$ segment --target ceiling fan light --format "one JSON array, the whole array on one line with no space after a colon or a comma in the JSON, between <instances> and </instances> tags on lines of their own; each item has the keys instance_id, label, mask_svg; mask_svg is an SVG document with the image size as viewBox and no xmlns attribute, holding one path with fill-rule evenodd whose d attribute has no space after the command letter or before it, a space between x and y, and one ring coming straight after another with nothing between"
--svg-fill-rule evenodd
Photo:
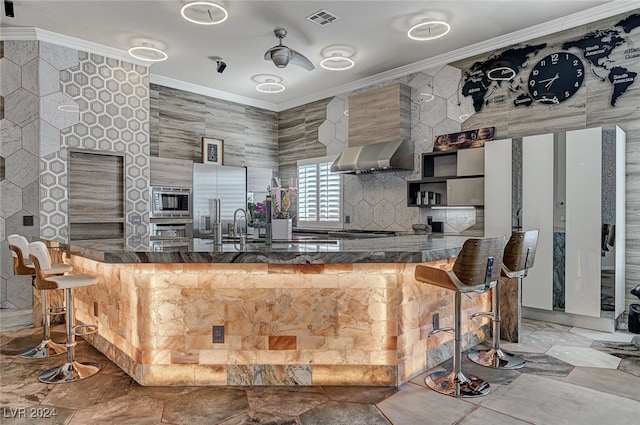
<instances>
[{"instance_id":1,"label":"ceiling fan light","mask_svg":"<svg viewBox=\"0 0 640 425\"><path fill-rule=\"evenodd\" d=\"M227 10L222 6L210 1L195 1L185 4L181 9L181 14L184 19L190 22L201 25L214 25L219 24L227 20L228 16ZM221 18L214 19L214 16L221 14Z\"/></svg>"},{"instance_id":2,"label":"ceiling fan light","mask_svg":"<svg viewBox=\"0 0 640 425\"><path fill-rule=\"evenodd\" d=\"M353 59L344 56L338 55L334 55L329 57L323 58L320 62L320 66L325 69L335 71L341 71L350 69L354 67L355 63Z\"/></svg>"},{"instance_id":3,"label":"ceiling fan light","mask_svg":"<svg viewBox=\"0 0 640 425\"><path fill-rule=\"evenodd\" d=\"M281 92L285 90L285 86L283 84L273 81L267 81L257 85L256 88L259 92L271 94Z\"/></svg>"},{"instance_id":4,"label":"ceiling fan light","mask_svg":"<svg viewBox=\"0 0 640 425\"><path fill-rule=\"evenodd\" d=\"M407 34L410 39L421 41L433 40L444 36L450 31L451 27L447 22L434 20L427 20L413 26L408 30Z\"/></svg>"},{"instance_id":5,"label":"ceiling fan light","mask_svg":"<svg viewBox=\"0 0 640 425\"><path fill-rule=\"evenodd\" d=\"M158 62L166 60L168 56L163 50L149 46L143 45L141 46L134 46L128 49L128 54L135 58L146 61L153 62Z\"/></svg>"},{"instance_id":6,"label":"ceiling fan light","mask_svg":"<svg viewBox=\"0 0 640 425\"><path fill-rule=\"evenodd\" d=\"M291 53L289 50L282 49L271 52L271 58L273 62L278 68L282 68L286 67L289 62L291 58Z\"/></svg>"}]
</instances>

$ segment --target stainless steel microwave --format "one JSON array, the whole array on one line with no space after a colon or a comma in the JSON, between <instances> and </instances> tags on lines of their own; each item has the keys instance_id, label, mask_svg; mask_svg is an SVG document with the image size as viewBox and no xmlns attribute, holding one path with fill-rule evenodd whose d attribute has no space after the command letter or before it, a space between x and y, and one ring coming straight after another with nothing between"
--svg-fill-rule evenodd
<instances>
[{"instance_id":1,"label":"stainless steel microwave","mask_svg":"<svg viewBox=\"0 0 640 425\"><path fill-rule=\"evenodd\" d=\"M192 208L191 189L186 188L164 187L151 187L151 218L192 218Z\"/></svg>"}]
</instances>

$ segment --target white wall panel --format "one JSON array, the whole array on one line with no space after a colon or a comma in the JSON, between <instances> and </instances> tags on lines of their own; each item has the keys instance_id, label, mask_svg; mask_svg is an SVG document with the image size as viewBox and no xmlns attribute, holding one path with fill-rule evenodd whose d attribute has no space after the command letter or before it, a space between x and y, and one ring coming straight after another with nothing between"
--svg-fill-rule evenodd
<instances>
[{"instance_id":1,"label":"white wall panel","mask_svg":"<svg viewBox=\"0 0 640 425\"><path fill-rule=\"evenodd\" d=\"M547 134L523 138L522 190L523 194L522 208L523 228L528 230L533 229L539 229L538 247L536 253L535 264L530 270L527 278L523 280L522 301L523 306L548 310L552 310L553 278L553 200L554 175L553 168L554 138L553 134Z\"/></svg>"},{"instance_id":2,"label":"white wall panel","mask_svg":"<svg viewBox=\"0 0 640 425\"><path fill-rule=\"evenodd\" d=\"M602 128L567 131L566 138L566 240L565 263L565 312L600 318L601 302L601 194L602 168L601 160Z\"/></svg>"},{"instance_id":3,"label":"white wall panel","mask_svg":"<svg viewBox=\"0 0 640 425\"><path fill-rule=\"evenodd\" d=\"M508 241L512 231L512 138L487 142L484 149L485 175L485 209L485 226L484 233L485 237L505 235Z\"/></svg>"}]
</instances>

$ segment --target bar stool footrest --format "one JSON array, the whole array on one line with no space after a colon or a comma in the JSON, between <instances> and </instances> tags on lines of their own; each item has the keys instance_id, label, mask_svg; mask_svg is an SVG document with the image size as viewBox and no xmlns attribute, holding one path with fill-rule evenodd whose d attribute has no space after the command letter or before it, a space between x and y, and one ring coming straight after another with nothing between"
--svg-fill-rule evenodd
<instances>
[{"instance_id":1,"label":"bar stool footrest","mask_svg":"<svg viewBox=\"0 0 640 425\"><path fill-rule=\"evenodd\" d=\"M473 314L469 317L472 319L474 319L478 317L484 317L488 318L492 320L495 320L495 314L492 312L478 312Z\"/></svg>"},{"instance_id":2,"label":"bar stool footrest","mask_svg":"<svg viewBox=\"0 0 640 425\"><path fill-rule=\"evenodd\" d=\"M66 307L64 306L50 306L47 310L47 314L50 315L58 315L65 314L66 312Z\"/></svg>"},{"instance_id":3,"label":"bar stool footrest","mask_svg":"<svg viewBox=\"0 0 640 425\"><path fill-rule=\"evenodd\" d=\"M466 398L480 397L489 394L491 390L489 383L475 376L471 375L466 376L461 372L457 374L451 371L446 370L432 373L425 378L425 382L428 387L439 393L455 397Z\"/></svg>"},{"instance_id":4,"label":"bar stool footrest","mask_svg":"<svg viewBox=\"0 0 640 425\"><path fill-rule=\"evenodd\" d=\"M73 327L73 334L76 336L84 337L95 333L99 330L97 325L86 325L82 324L84 325L77 325Z\"/></svg>"},{"instance_id":5,"label":"bar stool footrest","mask_svg":"<svg viewBox=\"0 0 640 425\"><path fill-rule=\"evenodd\" d=\"M473 349L468 352L467 357L473 362L482 366L499 369L511 370L515 369L519 369L525 366L526 362L522 357L511 353L505 352L501 349L492 348L488 350L477 350Z\"/></svg>"},{"instance_id":6,"label":"bar stool footrest","mask_svg":"<svg viewBox=\"0 0 640 425\"><path fill-rule=\"evenodd\" d=\"M432 331L428 333L427 337L431 337L433 335L437 334L441 332L453 332L455 328L451 327L444 327L446 328L441 328L433 330Z\"/></svg>"}]
</instances>

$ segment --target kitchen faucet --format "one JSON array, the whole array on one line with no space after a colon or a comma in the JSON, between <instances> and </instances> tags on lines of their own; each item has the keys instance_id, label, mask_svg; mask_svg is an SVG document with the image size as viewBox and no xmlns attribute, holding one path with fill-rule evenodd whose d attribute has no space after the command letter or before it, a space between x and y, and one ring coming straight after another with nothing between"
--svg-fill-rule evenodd
<instances>
[{"instance_id":1,"label":"kitchen faucet","mask_svg":"<svg viewBox=\"0 0 640 425\"><path fill-rule=\"evenodd\" d=\"M236 233L241 239L243 234L242 230L241 228L239 232L237 232L237 213L241 211L244 216L244 235L248 234L247 233L247 215L245 210L241 208L239 208L234 211L233 225L232 227L234 235L235 237Z\"/></svg>"}]
</instances>

